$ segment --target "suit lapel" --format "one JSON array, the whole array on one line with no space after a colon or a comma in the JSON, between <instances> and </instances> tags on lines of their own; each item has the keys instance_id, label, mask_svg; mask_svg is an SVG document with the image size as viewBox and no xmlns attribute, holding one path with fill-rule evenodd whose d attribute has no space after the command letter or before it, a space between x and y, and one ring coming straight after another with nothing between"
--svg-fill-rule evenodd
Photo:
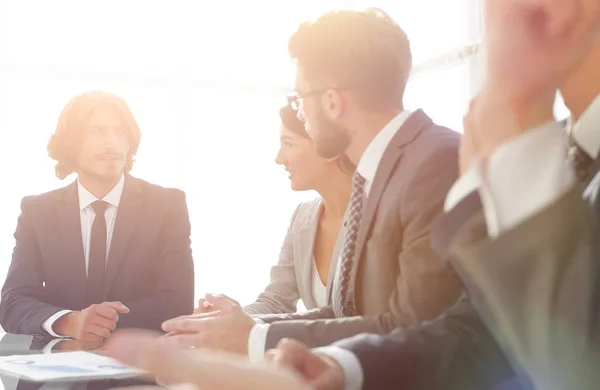
<instances>
[{"instance_id":1,"label":"suit lapel","mask_svg":"<svg viewBox=\"0 0 600 390\"><path fill-rule=\"evenodd\" d=\"M364 206L357 236L355 255L352 273L352 287L355 283L359 262L362 257L364 246L369 236L373 222L380 200L392 174L403 153L403 147L412 142L421 130L433 121L421 110L417 110L409 116L409 117L397 132L390 142L383 155L379 164ZM353 294L356 289L352 289Z\"/></svg>"},{"instance_id":2,"label":"suit lapel","mask_svg":"<svg viewBox=\"0 0 600 390\"><path fill-rule=\"evenodd\" d=\"M83 297L85 297L87 276L86 277L85 260L81 228L81 212L79 208L79 198L78 193L77 180L70 185L64 188L62 199L58 200L56 205L57 221L57 227L60 237L61 259L64 263L65 272L73 276L67 279L74 286L76 291L81 291Z\"/></svg>"},{"instance_id":3,"label":"suit lapel","mask_svg":"<svg viewBox=\"0 0 600 390\"><path fill-rule=\"evenodd\" d=\"M331 261L329 271L326 289L326 294L327 302L331 304L331 294L333 286L333 282L338 269L338 265L346 234L346 229L345 225L347 217L347 212L344 216L340 230L338 234Z\"/></svg>"},{"instance_id":4,"label":"suit lapel","mask_svg":"<svg viewBox=\"0 0 600 390\"><path fill-rule=\"evenodd\" d=\"M304 302L307 307L315 304L311 291L311 283L312 281L311 276L313 260L313 255L312 250L314 243L314 237L312 236L313 230L311 226L304 226L299 229L297 238L298 258L301 262L299 276L303 279L299 281L299 288L301 288L300 295L307 298L310 302Z\"/></svg>"},{"instance_id":5,"label":"suit lapel","mask_svg":"<svg viewBox=\"0 0 600 390\"><path fill-rule=\"evenodd\" d=\"M348 205L345 211L343 217L340 229L336 241L336 243L330 265L328 278L326 291L327 301L330 304L332 304L332 291L334 287L334 283L335 277L337 273L341 255L343 249L346 236L347 232L346 224L350 213L350 209Z\"/></svg>"},{"instance_id":6,"label":"suit lapel","mask_svg":"<svg viewBox=\"0 0 600 390\"><path fill-rule=\"evenodd\" d=\"M304 280L300 281L304 291L300 292L302 297L306 297L309 302L305 302L305 306L310 307L316 307L318 306L312 294L312 274L315 263L314 250L319 221L319 216L322 208L322 204L319 200L306 217L306 221L301 221L302 225L298 233L298 239L299 243L298 248L300 250L299 259L302 259L302 265L301 276Z\"/></svg>"},{"instance_id":7,"label":"suit lapel","mask_svg":"<svg viewBox=\"0 0 600 390\"><path fill-rule=\"evenodd\" d=\"M117 214L107 261L104 289L105 296L107 296L111 286L122 264L132 236L135 230L139 215L142 202L141 196L142 190L142 182L126 174L123 191L117 212Z\"/></svg>"}]
</instances>

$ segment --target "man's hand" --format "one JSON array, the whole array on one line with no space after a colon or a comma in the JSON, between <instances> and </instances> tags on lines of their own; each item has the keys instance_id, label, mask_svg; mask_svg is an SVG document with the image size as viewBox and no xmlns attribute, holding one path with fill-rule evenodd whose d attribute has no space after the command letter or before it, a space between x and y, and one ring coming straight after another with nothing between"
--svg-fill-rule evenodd
<instances>
[{"instance_id":1,"label":"man's hand","mask_svg":"<svg viewBox=\"0 0 600 390\"><path fill-rule=\"evenodd\" d=\"M73 339L83 341L97 342L109 337L115 328L119 318L119 314L125 314L129 312L128 308L120 302L105 302L101 304L95 304L79 312L72 312L63 316L56 321L53 326L55 332L60 335L73 338Z\"/></svg>"},{"instance_id":2,"label":"man's hand","mask_svg":"<svg viewBox=\"0 0 600 390\"><path fill-rule=\"evenodd\" d=\"M224 296L212 295L207 295L206 300L217 310L212 313L179 317L165 322L161 328L170 335L164 339L181 347L202 347L222 350L247 355L248 351L248 340L251 329L256 323L236 302Z\"/></svg>"},{"instance_id":3,"label":"man's hand","mask_svg":"<svg viewBox=\"0 0 600 390\"><path fill-rule=\"evenodd\" d=\"M316 390L343 390L345 387L345 377L342 369L335 360L322 356L317 355L304 345L294 340L285 339L280 341L276 349L267 351L266 360L279 365L290 368L297 372Z\"/></svg>"},{"instance_id":4,"label":"man's hand","mask_svg":"<svg viewBox=\"0 0 600 390\"><path fill-rule=\"evenodd\" d=\"M553 105L556 91L568 76L581 64L593 43L599 38L600 14L600 0L486 0L486 29L484 38L486 78L482 90L473 103L465 120L464 133L461 150L461 168L463 172L471 167L474 157L487 158L503 143L553 119Z\"/></svg>"},{"instance_id":5,"label":"man's hand","mask_svg":"<svg viewBox=\"0 0 600 390\"><path fill-rule=\"evenodd\" d=\"M131 366L146 371L163 379L168 383L184 383L194 385L197 389L210 390L228 390L239 389L242 383L245 390L311 390L310 386L301 380L297 374L291 371L265 364L251 364L244 358L227 353L200 349L179 348L172 344L168 340L148 332L132 330L117 332L107 341L107 355Z\"/></svg>"}]
</instances>

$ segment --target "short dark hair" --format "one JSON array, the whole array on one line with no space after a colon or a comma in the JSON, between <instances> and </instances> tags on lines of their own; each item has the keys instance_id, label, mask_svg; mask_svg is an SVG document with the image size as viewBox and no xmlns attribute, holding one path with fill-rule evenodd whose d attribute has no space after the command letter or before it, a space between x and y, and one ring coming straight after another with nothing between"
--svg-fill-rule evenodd
<instances>
[{"instance_id":1,"label":"short dark hair","mask_svg":"<svg viewBox=\"0 0 600 390\"><path fill-rule=\"evenodd\" d=\"M56 161L55 172L57 177L62 180L77 170L77 161L80 147L83 141L85 128L92 113L97 107L108 107L121 117L125 123L129 145L129 149L125 167L126 173L132 169L141 138L141 133L138 125L127 103L117 95L101 91L90 91L74 97L67 104L61 112L55 132L51 137L47 146L48 156Z\"/></svg>"},{"instance_id":2,"label":"short dark hair","mask_svg":"<svg viewBox=\"0 0 600 390\"><path fill-rule=\"evenodd\" d=\"M310 139L310 137L305 129L304 123L298 119L296 111L287 104L280 109L280 118L284 127L293 133L305 138ZM340 169L344 172L350 174L354 173L356 166L346 155L342 155L337 158L337 163Z\"/></svg>"},{"instance_id":3,"label":"short dark hair","mask_svg":"<svg viewBox=\"0 0 600 390\"><path fill-rule=\"evenodd\" d=\"M383 10L371 8L364 11L336 10L324 14L314 21L302 23L289 40L288 49L290 56L303 70L308 81L317 85L321 88L357 88L364 104L379 105L383 103L391 103L401 106L405 89L412 67L412 56L407 35Z\"/></svg>"}]
</instances>

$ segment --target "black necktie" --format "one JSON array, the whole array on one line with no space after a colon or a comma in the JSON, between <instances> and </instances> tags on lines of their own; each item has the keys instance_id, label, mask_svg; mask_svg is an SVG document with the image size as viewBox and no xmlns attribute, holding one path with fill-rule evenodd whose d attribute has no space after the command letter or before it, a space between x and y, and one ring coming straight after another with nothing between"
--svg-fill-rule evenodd
<instances>
[{"instance_id":1,"label":"black necktie","mask_svg":"<svg viewBox=\"0 0 600 390\"><path fill-rule=\"evenodd\" d=\"M105 217L105 213L108 203L100 200L95 202L91 205L95 213L94 221L92 225L89 252L88 277L88 300L89 304L102 303L102 291L104 280L106 264L107 238L107 227Z\"/></svg>"}]
</instances>

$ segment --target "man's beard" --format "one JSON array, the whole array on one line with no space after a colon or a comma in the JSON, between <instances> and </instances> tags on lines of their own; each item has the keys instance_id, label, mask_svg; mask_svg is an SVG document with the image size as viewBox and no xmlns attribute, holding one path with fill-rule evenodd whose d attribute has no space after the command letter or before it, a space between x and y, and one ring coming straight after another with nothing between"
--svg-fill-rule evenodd
<instances>
[{"instance_id":1,"label":"man's beard","mask_svg":"<svg viewBox=\"0 0 600 390\"><path fill-rule=\"evenodd\" d=\"M328 159L335 158L344 155L351 141L351 139L348 133L343 126L334 123L325 116L322 110L319 110L315 121L317 130L314 138L315 150L322 157Z\"/></svg>"},{"instance_id":2,"label":"man's beard","mask_svg":"<svg viewBox=\"0 0 600 390\"><path fill-rule=\"evenodd\" d=\"M102 172L94 169L90 169L80 168L77 173L88 178L88 180L92 180L95 182L104 184L109 185L113 185L120 180L121 177L125 170L123 166L122 169L113 171Z\"/></svg>"}]
</instances>

